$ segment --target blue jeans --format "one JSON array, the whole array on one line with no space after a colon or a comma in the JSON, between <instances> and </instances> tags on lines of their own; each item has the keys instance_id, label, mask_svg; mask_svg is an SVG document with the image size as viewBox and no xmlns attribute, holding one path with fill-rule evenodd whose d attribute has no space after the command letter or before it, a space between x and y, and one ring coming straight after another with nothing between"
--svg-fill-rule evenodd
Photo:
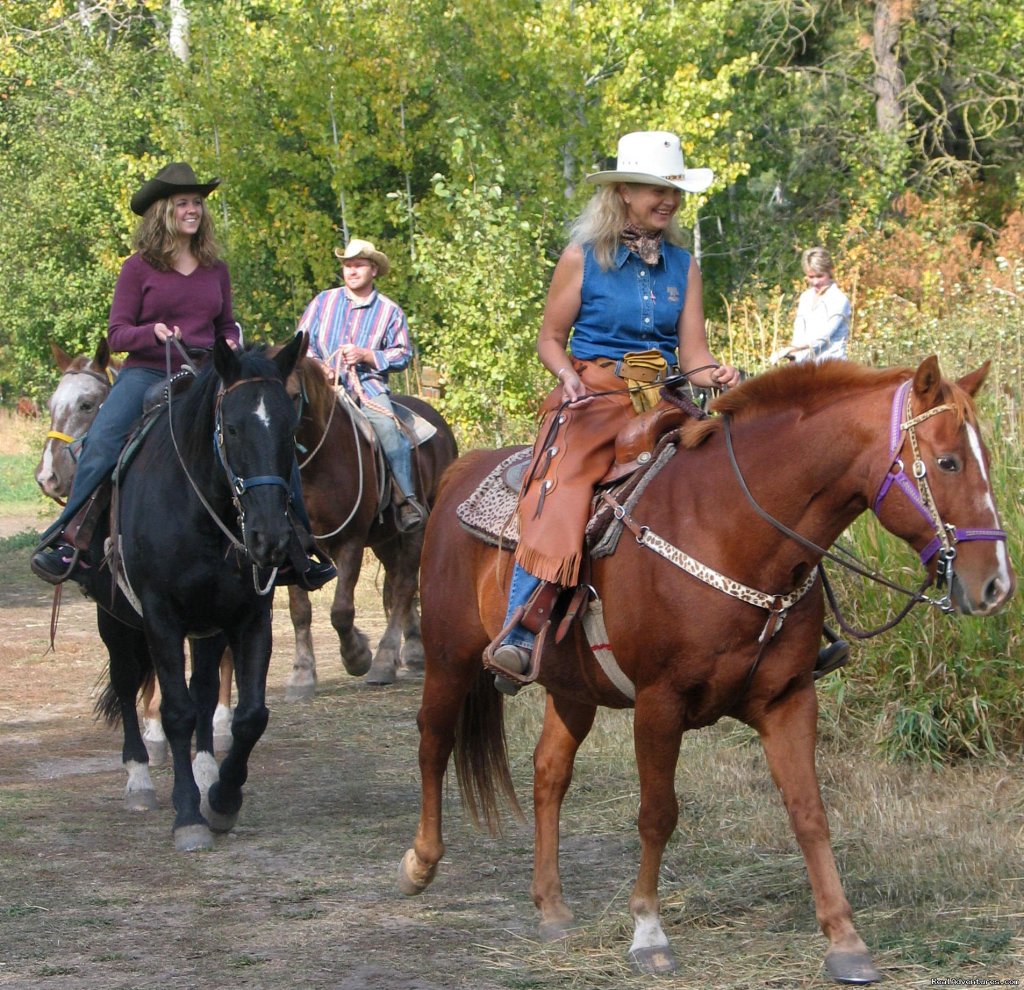
<instances>
[{"instance_id":1,"label":"blue jeans","mask_svg":"<svg viewBox=\"0 0 1024 990\"><path fill-rule=\"evenodd\" d=\"M387 460L402 494L406 496L416 496L412 470L412 450L410 442L396 422L390 397L386 394L371 397L362 407L379 439ZM386 409L387 413L378 411L370 406L369 402Z\"/></svg>"},{"instance_id":2,"label":"blue jeans","mask_svg":"<svg viewBox=\"0 0 1024 990\"><path fill-rule=\"evenodd\" d=\"M525 604L529 598L540 584L541 580L524 569L520 564L516 563L514 568L510 587L508 607L503 627L509 623L516 608ZM517 623L505 637L503 642L528 649L532 649L535 638L534 634Z\"/></svg>"}]
</instances>

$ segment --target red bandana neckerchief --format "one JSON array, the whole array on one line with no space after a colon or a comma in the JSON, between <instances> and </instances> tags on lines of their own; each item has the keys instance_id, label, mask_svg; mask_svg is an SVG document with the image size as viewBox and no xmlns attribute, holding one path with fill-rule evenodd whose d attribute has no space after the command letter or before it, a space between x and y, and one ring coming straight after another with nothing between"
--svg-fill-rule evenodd
<instances>
[{"instance_id":1,"label":"red bandana neckerchief","mask_svg":"<svg viewBox=\"0 0 1024 990\"><path fill-rule=\"evenodd\" d=\"M626 223L620 235L623 242L631 252L637 255L648 265L656 265L660 258L662 241L663 237L661 232L651 233L631 223Z\"/></svg>"}]
</instances>

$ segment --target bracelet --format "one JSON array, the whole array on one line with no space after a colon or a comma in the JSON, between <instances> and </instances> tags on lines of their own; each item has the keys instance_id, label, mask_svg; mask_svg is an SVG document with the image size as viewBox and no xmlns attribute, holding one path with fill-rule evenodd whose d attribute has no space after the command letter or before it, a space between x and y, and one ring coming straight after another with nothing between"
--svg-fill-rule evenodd
<instances>
[{"instance_id":1,"label":"bracelet","mask_svg":"<svg viewBox=\"0 0 1024 990\"><path fill-rule=\"evenodd\" d=\"M562 378L562 374L571 370L567 367L561 367L556 373L556 377L561 383Z\"/></svg>"}]
</instances>

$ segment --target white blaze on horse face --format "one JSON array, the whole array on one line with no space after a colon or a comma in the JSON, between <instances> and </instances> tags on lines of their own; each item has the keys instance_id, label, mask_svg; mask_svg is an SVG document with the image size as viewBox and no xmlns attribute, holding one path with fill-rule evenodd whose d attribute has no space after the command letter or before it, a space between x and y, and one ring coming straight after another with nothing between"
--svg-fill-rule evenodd
<instances>
[{"instance_id":1,"label":"white blaze on horse face","mask_svg":"<svg viewBox=\"0 0 1024 990\"><path fill-rule=\"evenodd\" d=\"M1001 528L998 513L992 493L991 484L985 464L980 438L974 426L967 422L965 426L971 452L975 459L978 469L985 484L985 490L978 500L978 508L982 511L988 511L991 517L990 527L994 529ZM1006 541L996 540L995 547L999 565L999 578L1005 588L1010 588L1010 569Z\"/></svg>"},{"instance_id":2,"label":"white blaze on horse face","mask_svg":"<svg viewBox=\"0 0 1024 990\"><path fill-rule=\"evenodd\" d=\"M265 404L265 397L261 394L259 403L254 412L257 418L266 428L270 428L270 417Z\"/></svg>"}]
</instances>

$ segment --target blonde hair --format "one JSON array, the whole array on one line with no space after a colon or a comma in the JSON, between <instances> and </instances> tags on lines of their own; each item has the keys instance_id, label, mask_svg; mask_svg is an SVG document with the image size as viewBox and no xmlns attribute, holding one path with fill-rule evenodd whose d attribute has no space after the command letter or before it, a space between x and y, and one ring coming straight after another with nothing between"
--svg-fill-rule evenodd
<instances>
[{"instance_id":1,"label":"blonde hair","mask_svg":"<svg viewBox=\"0 0 1024 990\"><path fill-rule=\"evenodd\" d=\"M179 191L170 196L156 200L147 208L136 229L133 240L133 248L158 270L168 270L172 267L178 241L178 230L175 220L175 199L183 191ZM202 267L210 267L219 259L220 251L210 214L204 197L203 206L198 229L191 239L191 251Z\"/></svg>"},{"instance_id":2,"label":"blonde hair","mask_svg":"<svg viewBox=\"0 0 1024 990\"><path fill-rule=\"evenodd\" d=\"M830 253L825 247L815 246L805 250L802 255L802 267L805 273L833 276L834 272L832 259Z\"/></svg>"},{"instance_id":3,"label":"blonde hair","mask_svg":"<svg viewBox=\"0 0 1024 990\"><path fill-rule=\"evenodd\" d=\"M620 242L620 235L628 217L626 206L619 192L620 186L643 187L643 183L615 183L602 186L596 191L570 228L570 244L582 245L588 244L592 246L595 258L602 269L606 270L612 266L615 254ZM674 215L664 232L665 241L680 246L685 246L686 238Z\"/></svg>"}]
</instances>

